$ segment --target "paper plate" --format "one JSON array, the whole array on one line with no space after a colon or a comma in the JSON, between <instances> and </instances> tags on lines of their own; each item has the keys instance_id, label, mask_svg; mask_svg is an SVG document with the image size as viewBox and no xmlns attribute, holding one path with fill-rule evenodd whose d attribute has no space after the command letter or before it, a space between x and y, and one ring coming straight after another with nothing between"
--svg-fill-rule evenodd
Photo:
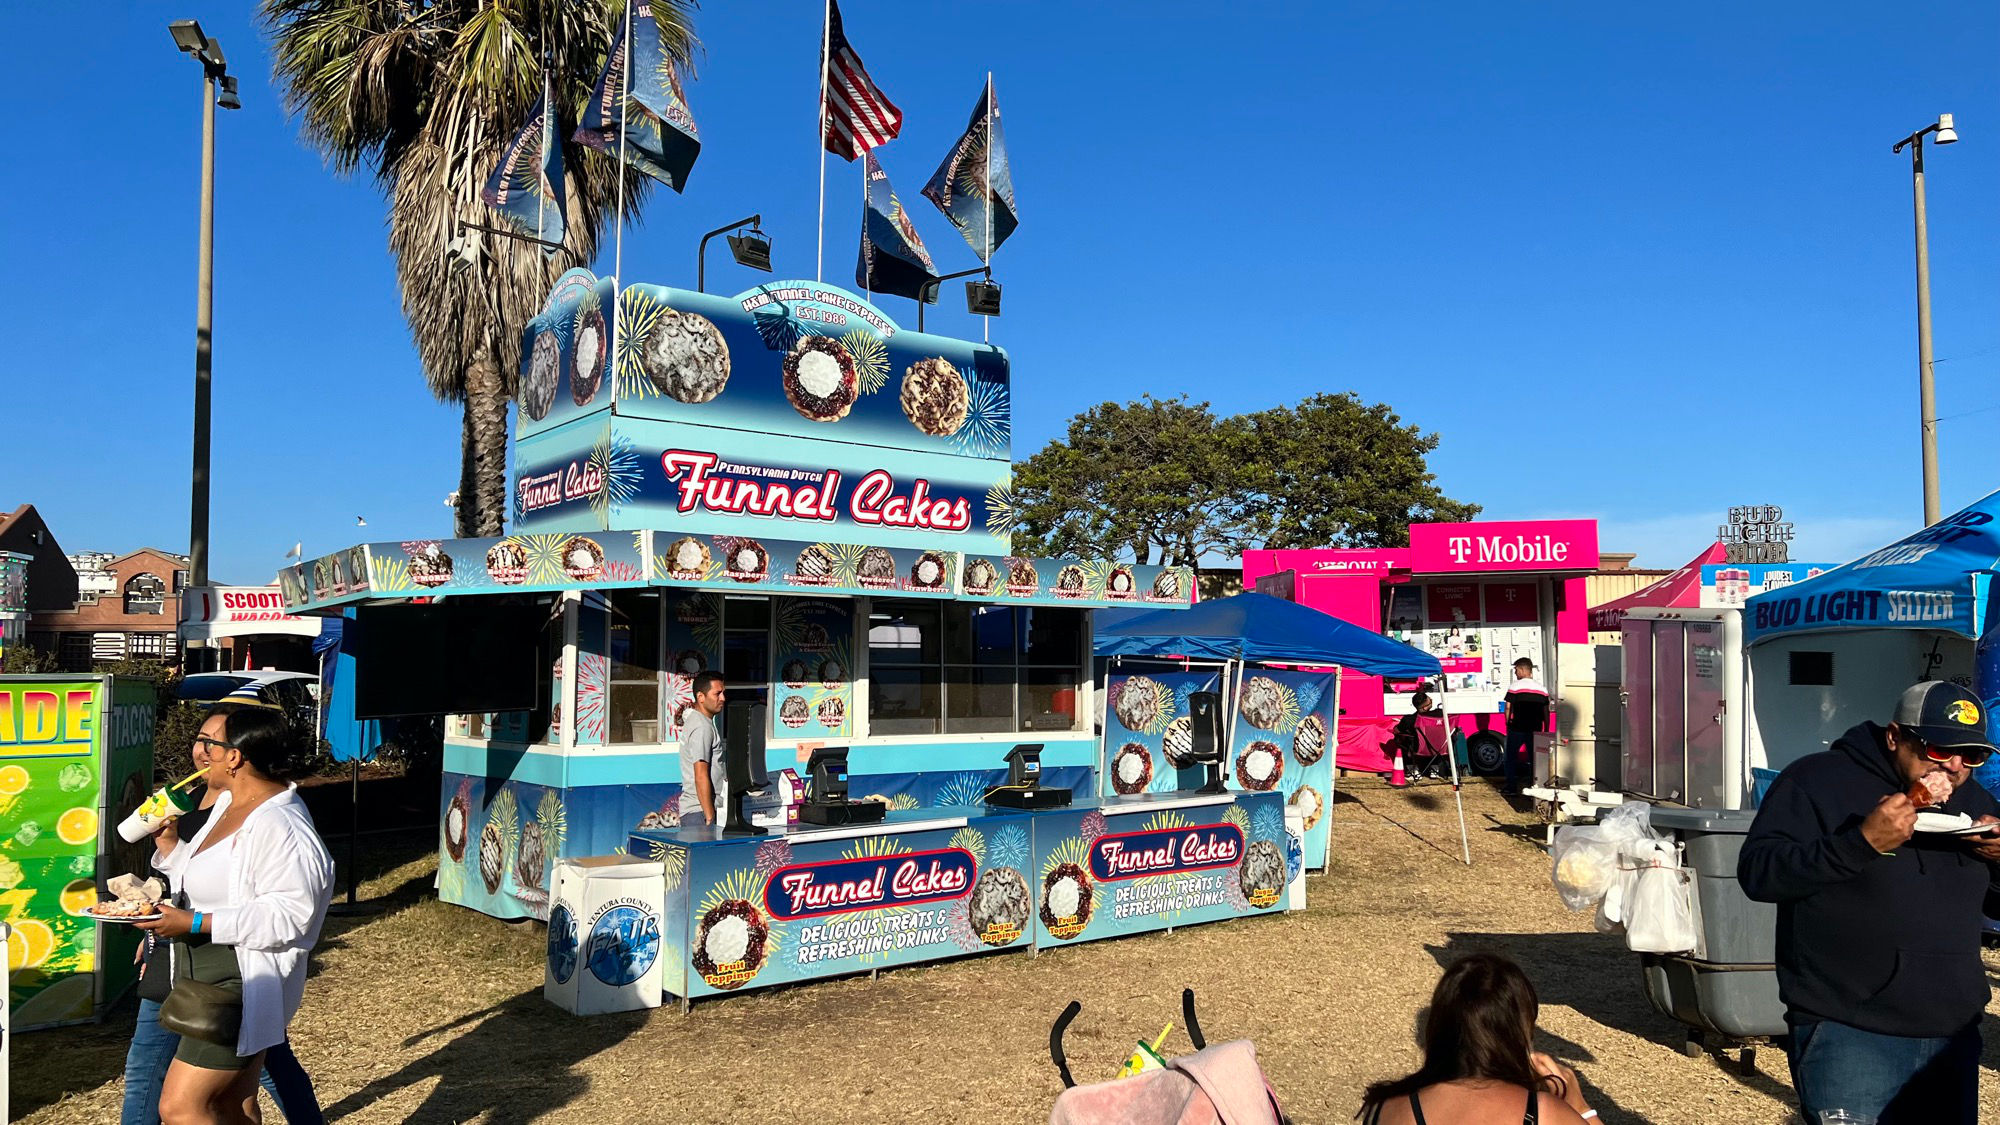
<instances>
[{"instance_id":1,"label":"paper plate","mask_svg":"<svg viewBox=\"0 0 2000 1125\"><path fill-rule=\"evenodd\" d=\"M1915 832L1974 835L1994 831L1995 825L1976 825L1968 814L1950 814L1921 811L1916 814Z\"/></svg>"},{"instance_id":2,"label":"paper plate","mask_svg":"<svg viewBox=\"0 0 2000 1125\"><path fill-rule=\"evenodd\" d=\"M71 916L92 921L114 924L127 924L160 920L164 914L157 913L146 915L122 916L111 916L98 914L85 909L84 911L67 911Z\"/></svg>"}]
</instances>

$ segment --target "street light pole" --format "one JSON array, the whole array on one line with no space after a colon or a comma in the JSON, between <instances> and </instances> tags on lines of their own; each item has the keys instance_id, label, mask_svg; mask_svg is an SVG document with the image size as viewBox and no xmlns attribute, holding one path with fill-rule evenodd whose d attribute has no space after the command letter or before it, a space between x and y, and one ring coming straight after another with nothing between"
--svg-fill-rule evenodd
<instances>
[{"instance_id":1,"label":"street light pole","mask_svg":"<svg viewBox=\"0 0 2000 1125\"><path fill-rule=\"evenodd\" d=\"M208 559L210 515L213 227L214 213L214 164L215 84L210 78L205 64L203 82L203 117L199 233L192 483L190 526L190 585L200 588L208 584Z\"/></svg>"},{"instance_id":2,"label":"street light pole","mask_svg":"<svg viewBox=\"0 0 2000 1125\"><path fill-rule=\"evenodd\" d=\"M1954 143L1957 139L1952 114L1943 114L1938 121L1899 142L1892 151L1899 152L1906 146L1911 147L1913 185L1918 325L1920 429L1924 523L1928 526L1936 524L1941 517L1937 460L1935 394L1929 280L1928 239L1922 138L1933 132L1939 145Z\"/></svg>"},{"instance_id":3,"label":"street light pole","mask_svg":"<svg viewBox=\"0 0 2000 1125\"><path fill-rule=\"evenodd\" d=\"M191 586L206 586L209 580L208 566L210 519L211 440L212 311L215 113L218 103L225 109L240 109L236 79L228 74L220 42L207 37L196 20L170 22L169 30L178 49L196 60L202 67L203 109L198 255L195 387L193 421L189 557Z\"/></svg>"}]
</instances>

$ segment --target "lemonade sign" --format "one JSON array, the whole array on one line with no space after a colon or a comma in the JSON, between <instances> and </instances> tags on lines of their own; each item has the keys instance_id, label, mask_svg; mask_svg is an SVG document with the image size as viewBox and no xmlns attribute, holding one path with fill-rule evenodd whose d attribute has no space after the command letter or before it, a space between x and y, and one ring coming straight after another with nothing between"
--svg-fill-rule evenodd
<instances>
[{"instance_id":1,"label":"lemonade sign","mask_svg":"<svg viewBox=\"0 0 2000 1125\"><path fill-rule=\"evenodd\" d=\"M0 915L12 929L6 945L14 1023L22 1029L89 1019L100 996L108 1003L130 984L134 934L129 927L101 926L72 914L96 902L100 879L134 868L145 858L105 837L104 826L124 815L120 805L143 798L152 771L153 689L144 680L108 678L0 677Z\"/></svg>"}]
</instances>

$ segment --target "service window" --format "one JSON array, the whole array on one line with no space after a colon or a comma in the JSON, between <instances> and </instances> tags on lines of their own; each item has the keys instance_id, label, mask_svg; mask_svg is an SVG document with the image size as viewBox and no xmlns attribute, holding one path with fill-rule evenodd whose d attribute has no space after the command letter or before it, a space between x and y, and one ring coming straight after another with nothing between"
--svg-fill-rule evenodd
<instances>
[{"instance_id":1,"label":"service window","mask_svg":"<svg viewBox=\"0 0 2000 1125\"><path fill-rule=\"evenodd\" d=\"M660 741L660 706L663 659L661 644L662 599L658 590L616 590L609 593L608 643L610 662L607 741L614 744L651 743Z\"/></svg>"},{"instance_id":2,"label":"service window","mask_svg":"<svg viewBox=\"0 0 2000 1125\"><path fill-rule=\"evenodd\" d=\"M916 602L877 601L870 620L870 732L878 735L1003 733L1077 729L1077 687L1082 679L1085 612L1073 609Z\"/></svg>"}]
</instances>

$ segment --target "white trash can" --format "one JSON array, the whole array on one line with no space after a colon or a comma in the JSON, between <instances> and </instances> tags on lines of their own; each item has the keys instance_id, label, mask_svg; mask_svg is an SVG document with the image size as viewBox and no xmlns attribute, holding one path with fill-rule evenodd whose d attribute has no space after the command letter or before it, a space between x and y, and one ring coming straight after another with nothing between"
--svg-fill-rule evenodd
<instances>
[{"instance_id":1,"label":"white trash can","mask_svg":"<svg viewBox=\"0 0 2000 1125\"><path fill-rule=\"evenodd\" d=\"M661 937L663 932L664 870L662 863L607 855L562 862L555 867L555 894L550 906L544 997L575 1015L587 1015L658 1007L662 1001Z\"/></svg>"}]
</instances>

